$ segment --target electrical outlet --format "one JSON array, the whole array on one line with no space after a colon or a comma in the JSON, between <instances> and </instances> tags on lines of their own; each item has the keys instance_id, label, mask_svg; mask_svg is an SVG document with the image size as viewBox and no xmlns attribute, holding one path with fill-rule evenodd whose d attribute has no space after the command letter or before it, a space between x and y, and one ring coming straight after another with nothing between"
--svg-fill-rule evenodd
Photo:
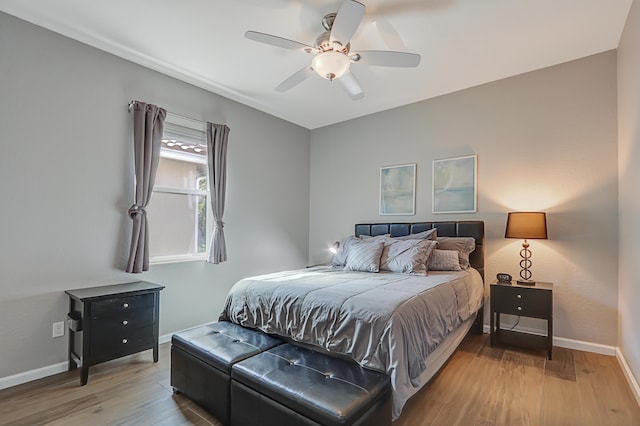
<instances>
[{"instance_id":1,"label":"electrical outlet","mask_svg":"<svg viewBox=\"0 0 640 426\"><path fill-rule=\"evenodd\" d=\"M64 321L60 322L56 322L52 324L52 336L53 338L60 337L64 336L65 332Z\"/></svg>"}]
</instances>

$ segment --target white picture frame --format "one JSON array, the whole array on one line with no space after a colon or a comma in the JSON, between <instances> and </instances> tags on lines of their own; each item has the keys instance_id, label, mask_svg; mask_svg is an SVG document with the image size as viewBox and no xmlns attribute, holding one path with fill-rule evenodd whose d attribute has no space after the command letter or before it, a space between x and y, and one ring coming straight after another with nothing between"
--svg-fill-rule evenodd
<instances>
[{"instance_id":1,"label":"white picture frame","mask_svg":"<svg viewBox=\"0 0 640 426\"><path fill-rule=\"evenodd\" d=\"M380 169L380 182L379 215L415 215L415 193L416 171L416 163L399 165L382 167Z\"/></svg>"},{"instance_id":2,"label":"white picture frame","mask_svg":"<svg viewBox=\"0 0 640 426\"><path fill-rule=\"evenodd\" d=\"M477 155L464 156L435 160L433 160L432 174L432 213L436 214L453 213L473 213L477 212Z\"/></svg>"}]
</instances>

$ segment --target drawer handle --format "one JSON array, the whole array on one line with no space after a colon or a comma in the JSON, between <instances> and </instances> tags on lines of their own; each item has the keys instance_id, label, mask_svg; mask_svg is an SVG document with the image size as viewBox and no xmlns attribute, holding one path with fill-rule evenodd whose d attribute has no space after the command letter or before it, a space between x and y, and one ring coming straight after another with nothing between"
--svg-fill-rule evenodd
<instances>
[{"instance_id":1,"label":"drawer handle","mask_svg":"<svg viewBox=\"0 0 640 426\"><path fill-rule=\"evenodd\" d=\"M126 339L122 339L122 343L125 344L129 341L125 338Z\"/></svg>"},{"instance_id":2,"label":"drawer handle","mask_svg":"<svg viewBox=\"0 0 640 426\"><path fill-rule=\"evenodd\" d=\"M127 303L123 303L123 308L128 308L129 306L129 304Z\"/></svg>"},{"instance_id":3,"label":"drawer handle","mask_svg":"<svg viewBox=\"0 0 640 426\"><path fill-rule=\"evenodd\" d=\"M520 307L519 305L517 308L518 311L521 311L522 309L521 305Z\"/></svg>"},{"instance_id":4,"label":"drawer handle","mask_svg":"<svg viewBox=\"0 0 640 426\"><path fill-rule=\"evenodd\" d=\"M517 293L516 298L521 299L522 297L519 293L518 295Z\"/></svg>"},{"instance_id":5,"label":"drawer handle","mask_svg":"<svg viewBox=\"0 0 640 426\"><path fill-rule=\"evenodd\" d=\"M127 325L128 323L128 321L127 320L123 320L122 323L123 325Z\"/></svg>"}]
</instances>

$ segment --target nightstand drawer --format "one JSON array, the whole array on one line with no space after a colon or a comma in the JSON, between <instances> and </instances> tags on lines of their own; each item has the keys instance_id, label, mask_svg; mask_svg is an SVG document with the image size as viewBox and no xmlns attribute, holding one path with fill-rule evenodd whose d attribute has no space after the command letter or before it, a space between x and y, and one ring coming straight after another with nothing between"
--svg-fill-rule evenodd
<instances>
[{"instance_id":1,"label":"nightstand drawer","mask_svg":"<svg viewBox=\"0 0 640 426\"><path fill-rule=\"evenodd\" d=\"M127 315L131 312L139 311L147 309L152 309L154 306L154 293L134 296L122 297L97 301L92 304L91 309L92 313L91 316L93 320L99 320L109 318L121 318L125 314Z\"/></svg>"},{"instance_id":2,"label":"nightstand drawer","mask_svg":"<svg viewBox=\"0 0 640 426\"><path fill-rule=\"evenodd\" d=\"M129 311L121 311L118 315L94 320L92 324L93 332L97 335L126 332L128 330L134 329L153 324L155 320L154 315L154 306L148 306Z\"/></svg>"},{"instance_id":3,"label":"nightstand drawer","mask_svg":"<svg viewBox=\"0 0 640 426\"><path fill-rule=\"evenodd\" d=\"M543 290L503 285L495 285L491 287L491 305L494 310L502 313L516 315L545 319L551 316L551 291L547 291Z\"/></svg>"},{"instance_id":4,"label":"nightstand drawer","mask_svg":"<svg viewBox=\"0 0 640 426\"><path fill-rule=\"evenodd\" d=\"M149 326L101 335L93 334L90 340L91 342L90 357L93 362L100 362L104 360L127 355L141 351L152 347L155 341L153 325Z\"/></svg>"}]
</instances>

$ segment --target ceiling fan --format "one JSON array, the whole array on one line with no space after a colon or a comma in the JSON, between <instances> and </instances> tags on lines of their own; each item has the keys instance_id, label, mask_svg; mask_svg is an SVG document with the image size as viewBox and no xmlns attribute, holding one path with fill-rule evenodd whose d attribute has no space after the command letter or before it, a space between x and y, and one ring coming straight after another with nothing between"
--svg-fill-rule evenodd
<instances>
[{"instance_id":1,"label":"ceiling fan","mask_svg":"<svg viewBox=\"0 0 640 426\"><path fill-rule=\"evenodd\" d=\"M322 20L322 26L327 30L317 37L313 46L281 37L254 31L247 31L244 36L249 39L278 47L293 50L297 50L314 55L310 65L306 66L286 79L276 87L277 91L284 92L294 87L315 73L321 77L330 81L336 80L340 81L347 92L353 100L361 99L364 94L359 82L350 70L351 63L361 63L377 66L402 67L418 67L421 57L417 54L404 52L375 50L351 51L350 40L355 33L363 18L366 7L360 2L353 0L344 0L337 13L328 13Z\"/></svg>"}]
</instances>

